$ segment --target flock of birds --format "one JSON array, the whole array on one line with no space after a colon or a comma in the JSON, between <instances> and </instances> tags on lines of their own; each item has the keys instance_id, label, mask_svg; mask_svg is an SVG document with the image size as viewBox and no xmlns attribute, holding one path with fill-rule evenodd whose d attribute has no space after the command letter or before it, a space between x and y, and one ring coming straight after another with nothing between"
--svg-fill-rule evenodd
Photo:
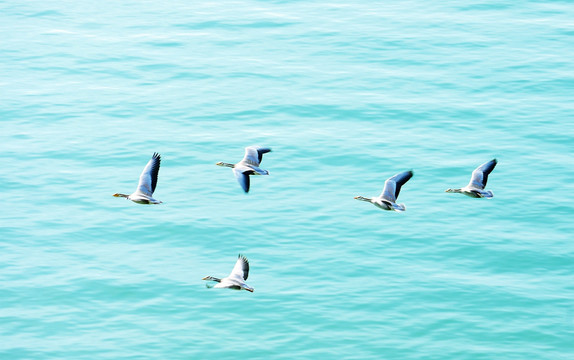
<instances>
[{"instance_id":1,"label":"flock of birds","mask_svg":"<svg viewBox=\"0 0 574 360\"><path fill-rule=\"evenodd\" d=\"M242 160L235 164L219 162L215 165L232 168L234 174L242 189L247 193L250 188L250 175L268 175L269 171L259 168L264 154L270 152L270 148L255 146L245 147L245 154ZM154 153L141 174L136 191L129 195L118 193L114 194L115 197L122 197L140 204L161 204L162 202L153 198L158 179L161 157L158 153ZM395 175L389 178L385 182L383 190L379 196L371 198L360 196L354 198L358 200L370 202L378 208L385 210L402 212L406 210L406 205L396 203L402 186L413 177L413 172L409 170ZM445 190L450 193L460 193L473 198L493 198L493 192L485 189L489 175L497 164L497 160L493 159L476 168L472 173L470 182L465 187ZM249 260L244 256L240 254L230 274L224 278L219 278L211 276L206 276L201 280L212 281L218 283L211 287L218 288L228 288L238 290L245 290L253 292L253 288L246 284L249 271Z\"/></svg>"}]
</instances>

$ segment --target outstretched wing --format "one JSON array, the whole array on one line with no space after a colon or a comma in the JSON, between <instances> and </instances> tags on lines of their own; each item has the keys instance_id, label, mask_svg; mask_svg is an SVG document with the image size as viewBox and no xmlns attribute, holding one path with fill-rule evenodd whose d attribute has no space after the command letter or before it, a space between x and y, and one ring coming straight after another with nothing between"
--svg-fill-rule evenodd
<instances>
[{"instance_id":1,"label":"outstretched wing","mask_svg":"<svg viewBox=\"0 0 574 360\"><path fill-rule=\"evenodd\" d=\"M385 199L390 201L394 203L399 195L401 188L413 175L413 171L404 171L406 172L399 173L388 179L385 182L384 188L380 196Z\"/></svg>"},{"instance_id":2,"label":"outstretched wing","mask_svg":"<svg viewBox=\"0 0 574 360\"><path fill-rule=\"evenodd\" d=\"M261 164L263 154L271 151L271 149L269 148L265 148L257 146L250 146L245 148L245 155L242 161L246 162L251 165L257 166L257 167Z\"/></svg>"},{"instance_id":3,"label":"outstretched wing","mask_svg":"<svg viewBox=\"0 0 574 360\"><path fill-rule=\"evenodd\" d=\"M471 179L468 185L471 188L484 189L487 183L488 176L493 170L497 163L497 159L494 159L481 165L474 170L472 174Z\"/></svg>"},{"instance_id":4,"label":"outstretched wing","mask_svg":"<svg viewBox=\"0 0 574 360\"><path fill-rule=\"evenodd\" d=\"M249 191L250 185L250 178L248 174L241 171L241 170L234 168L233 171L239 183L243 189L246 193Z\"/></svg>"},{"instance_id":5,"label":"outstretched wing","mask_svg":"<svg viewBox=\"0 0 574 360\"><path fill-rule=\"evenodd\" d=\"M244 280L247 280L249 271L249 263L246 257L240 254L239 253L238 259L234 267L229 276L230 278L237 277L238 277Z\"/></svg>"},{"instance_id":6,"label":"outstretched wing","mask_svg":"<svg viewBox=\"0 0 574 360\"><path fill-rule=\"evenodd\" d=\"M152 157L144 169L140 176L138 187L139 191L151 197L156 188L161 159L161 157L158 153L154 153Z\"/></svg>"}]
</instances>

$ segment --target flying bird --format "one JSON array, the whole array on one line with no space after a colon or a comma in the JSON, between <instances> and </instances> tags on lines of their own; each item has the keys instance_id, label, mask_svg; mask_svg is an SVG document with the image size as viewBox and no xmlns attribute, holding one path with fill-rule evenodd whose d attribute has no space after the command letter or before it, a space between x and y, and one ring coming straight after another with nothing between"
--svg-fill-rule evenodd
<instances>
[{"instance_id":1,"label":"flying bird","mask_svg":"<svg viewBox=\"0 0 574 360\"><path fill-rule=\"evenodd\" d=\"M488 176L493 170L497 163L497 159L493 159L481 165L475 169L472 173L471 179L468 185L464 187L459 189L454 189L450 188L444 191L446 192L453 193L461 193L467 196L475 198L493 198L493 192L489 190L484 190L487 183Z\"/></svg>"},{"instance_id":2,"label":"flying bird","mask_svg":"<svg viewBox=\"0 0 574 360\"><path fill-rule=\"evenodd\" d=\"M402 186L413 176L413 171L406 171L395 175L385 181L383 192L377 197L369 198L358 196L354 199L370 202L381 209L386 210L392 210L402 212L406 210L406 206L403 204L397 204L396 201Z\"/></svg>"},{"instance_id":3,"label":"flying bird","mask_svg":"<svg viewBox=\"0 0 574 360\"><path fill-rule=\"evenodd\" d=\"M249 191L250 185L250 175L268 175L269 171L259 168L263 154L270 152L272 149L256 146L250 146L245 148L245 154L243 159L239 162L235 164L231 164L223 162L216 163L216 165L232 168L235 175L240 185L246 193Z\"/></svg>"},{"instance_id":4,"label":"flying bird","mask_svg":"<svg viewBox=\"0 0 574 360\"><path fill-rule=\"evenodd\" d=\"M147 164L140 176L138 187L135 192L129 195L118 193L114 194L115 197L123 197L140 204L160 204L162 202L153 198L152 196L157 184L159 170L160 166L161 158L158 153L154 153L152 157Z\"/></svg>"},{"instance_id":5,"label":"flying bird","mask_svg":"<svg viewBox=\"0 0 574 360\"><path fill-rule=\"evenodd\" d=\"M234 267L228 277L222 278L222 279L210 276L206 276L201 280L214 281L218 283L211 287L217 288L228 288L238 290L246 290L250 292L255 290L244 282L247 280L249 272L249 264L248 259L240 253ZM206 284L207 288L211 286Z\"/></svg>"}]
</instances>

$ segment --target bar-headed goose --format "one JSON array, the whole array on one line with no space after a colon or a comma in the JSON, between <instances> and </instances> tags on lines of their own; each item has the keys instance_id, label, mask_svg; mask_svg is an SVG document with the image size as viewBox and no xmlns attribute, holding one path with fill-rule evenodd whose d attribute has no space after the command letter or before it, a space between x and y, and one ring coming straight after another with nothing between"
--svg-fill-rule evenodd
<instances>
[{"instance_id":1,"label":"bar-headed goose","mask_svg":"<svg viewBox=\"0 0 574 360\"><path fill-rule=\"evenodd\" d=\"M232 168L235 175L240 185L246 193L249 191L250 185L250 180L249 175L267 175L270 173L266 170L264 170L259 167L262 160L263 153L264 154L271 151L271 149L257 146L250 146L245 148L245 156L241 161L235 164L232 164L221 162L216 163L216 165Z\"/></svg>"},{"instance_id":2,"label":"bar-headed goose","mask_svg":"<svg viewBox=\"0 0 574 360\"><path fill-rule=\"evenodd\" d=\"M370 202L376 206L384 210L392 210L401 212L406 210L406 206L403 204L397 204L396 201L402 186L413 176L413 171L406 171L395 175L385 181L384 189L378 197L369 198L358 196L354 199Z\"/></svg>"},{"instance_id":3,"label":"bar-headed goose","mask_svg":"<svg viewBox=\"0 0 574 360\"><path fill-rule=\"evenodd\" d=\"M246 257L240 254L239 253L238 259L236 262L234 267L228 277L222 278L222 279L211 276L205 276L202 280L214 281L218 283L213 286L215 288L228 288L238 290L246 290L252 292L255 290L244 282L247 280L249 272L249 263ZM209 286L206 284L207 287L211 287Z\"/></svg>"},{"instance_id":4,"label":"bar-headed goose","mask_svg":"<svg viewBox=\"0 0 574 360\"><path fill-rule=\"evenodd\" d=\"M481 165L475 169L472 173L471 179L468 185L464 187L459 189L454 189L450 188L444 191L446 192L453 193L461 193L467 196L475 198L493 198L493 192L489 190L484 190L487 183L488 176L493 170L497 163L497 159L493 159Z\"/></svg>"},{"instance_id":5,"label":"bar-headed goose","mask_svg":"<svg viewBox=\"0 0 574 360\"><path fill-rule=\"evenodd\" d=\"M140 176L138 187L135 192L129 195L118 193L114 194L115 197L123 197L140 204L160 204L162 202L153 198L152 196L157 184L159 168L160 168L161 157L158 153L154 153L152 157L147 164Z\"/></svg>"}]
</instances>

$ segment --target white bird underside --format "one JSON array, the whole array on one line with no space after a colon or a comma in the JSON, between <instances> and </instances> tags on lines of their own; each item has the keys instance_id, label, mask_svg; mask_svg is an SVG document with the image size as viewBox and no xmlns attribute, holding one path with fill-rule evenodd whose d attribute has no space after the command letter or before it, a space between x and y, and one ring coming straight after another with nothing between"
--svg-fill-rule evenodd
<instances>
[{"instance_id":1,"label":"white bird underside","mask_svg":"<svg viewBox=\"0 0 574 360\"><path fill-rule=\"evenodd\" d=\"M117 197L125 197L134 202L142 204L160 204L162 202L153 198L152 196L157 184L158 176L161 160L161 155L155 152L147 164L140 176L138 185L135 192L129 195L119 194L113 194Z\"/></svg>"},{"instance_id":2,"label":"white bird underside","mask_svg":"<svg viewBox=\"0 0 574 360\"><path fill-rule=\"evenodd\" d=\"M213 288L229 288L237 290L246 290L252 292L255 290L244 282L247 280L249 272L249 263L246 257L240 254L239 255L234 267L228 277L220 279L209 276L202 279L205 280L210 280L218 282Z\"/></svg>"},{"instance_id":3,"label":"white bird underside","mask_svg":"<svg viewBox=\"0 0 574 360\"><path fill-rule=\"evenodd\" d=\"M366 198L361 196L355 197L355 199L367 201L384 210L390 210L402 212L406 210L406 206L403 204L397 204L396 201L400 192L401 188L407 181L411 179L413 175L413 171L406 171L395 175L392 177L386 180L383 190L378 197L370 198Z\"/></svg>"}]
</instances>

